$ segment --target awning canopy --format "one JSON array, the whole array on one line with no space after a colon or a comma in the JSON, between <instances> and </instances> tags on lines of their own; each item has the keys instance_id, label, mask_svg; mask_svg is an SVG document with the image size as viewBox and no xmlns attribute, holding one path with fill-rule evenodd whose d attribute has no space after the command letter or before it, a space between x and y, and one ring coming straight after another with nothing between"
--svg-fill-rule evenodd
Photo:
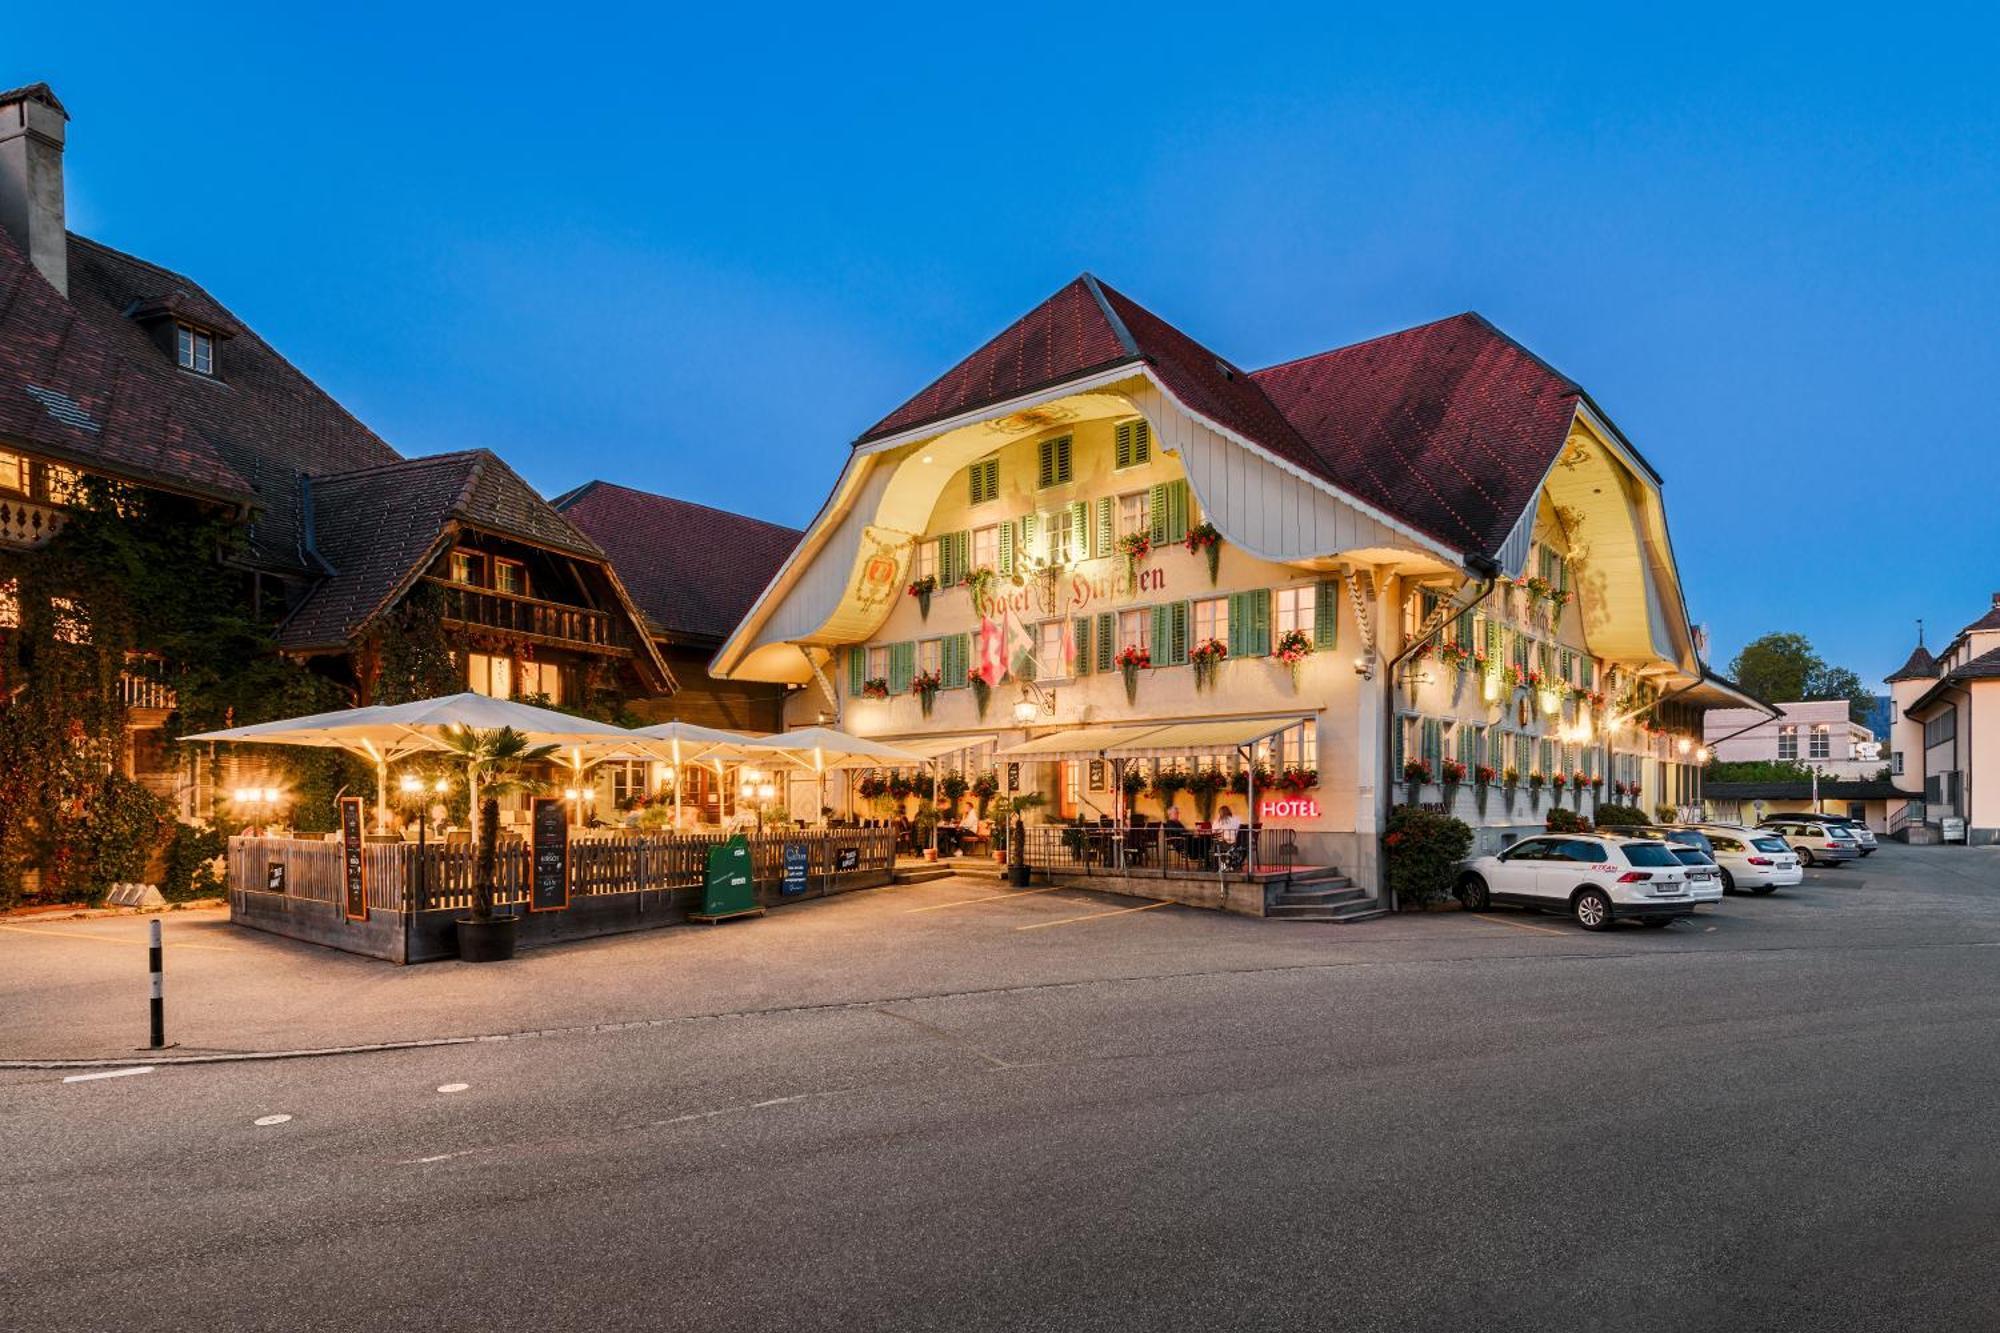
<instances>
[{"instance_id":1,"label":"awning canopy","mask_svg":"<svg viewBox=\"0 0 2000 1333\"><path fill-rule=\"evenodd\" d=\"M897 738L890 742L896 748L928 760L934 759L963 750L974 749L997 743L997 737L991 734L964 734L957 735L911 738Z\"/></svg>"},{"instance_id":2,"label":"awning canopy","mask_svg":"<svg viewBox=\"0 0 2000 1333\"><path fill-rule=\"evenodd\" d=\"M1052 761L1102 758L1115 747L1125 746L1162 729L1160 723L1116 726L1081 726L1054 732L999 751L996 757L1003 760L1019 760Z\"/></svg>"},{"instance_id":3,"label":"awning canopy","mask_svg":"<svg viewBox=\"0 0 2000 1333\"><path fill-rule=\"evenodd\" d=\"M809 727L772 735L742 744L740 748L747 757L783 758L802 768L816 772L838 769L908 766L926 762L926 758L904 749L884 744L825 727Z\"/></svg>"},{"instance_id":4,"label":"awning canopy","mask_svg":"<svg viewBox=\"0 0 2000 1333\"><path fill-rule=\"evenodd\" d=\"M1110 758L1137 758L1170 757L1195 752L1234 749L1253 745L1308 721L1304 716L1291 716L1221 719L1172 723L1152 729L1145 734L1110 748L1105 755Z\"/></svg>"}]
</instances>

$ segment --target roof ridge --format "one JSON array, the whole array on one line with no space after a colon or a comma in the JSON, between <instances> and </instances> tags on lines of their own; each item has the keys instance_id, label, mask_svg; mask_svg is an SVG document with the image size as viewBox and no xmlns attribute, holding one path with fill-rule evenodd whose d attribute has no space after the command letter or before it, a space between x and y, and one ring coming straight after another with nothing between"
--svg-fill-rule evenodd
<instances>
[{"instance_id":1,"label":"roof ridge","mask_svg":"<svg viewBox=\"0 0 2000 1333\"><path fill-rule=\"evenodd\" d=\"M357 468L345 469L339 471L307 474L319 481L339 480L404 468L443 463L468 457L480 452L476 447L409 457L402 457Z\"/></svg>"},{"instance_id":2,"label":"roof ridge","mask_svg":"<svg viewBox=\"0 0 2000 1333\"><path fill-rule=\"evenodd\" d=\"M1478 319L1490 329L1499 330L1476 311L1468 309L1453 314L1377 334L1353 343L1343 344L1294 357L1248 372L1253 378L1342 352L1357 350L1379 342L1400 337L1466 318Z\"/></svg>"},{"instance_id":3,"label":"roof ridge","mask_svg":"<svg viewBox=\"0 0 2000 1333\"><path fill-rule=\"evenodd\" d=\"M620 491L633 495L702 510L722 517L755 523L797 536L802 534L804 530L772 520L730 509L602 479L594 479L549 503L561 510L561 501L575 501L587 491L598 488Z\"/></svg>"},{"instance_id":4,"label":"roof ridge","mask_svg":"<svg viewBox=\"0 0 2000 1333\"><path fill-rule=\"evenodd\" d=\"M1130 356L1143 356L1125 321L1111 305L1106 295L1106 287L1086 269L1080 277L1125 350Z\"/></svg>"}]
</instances>

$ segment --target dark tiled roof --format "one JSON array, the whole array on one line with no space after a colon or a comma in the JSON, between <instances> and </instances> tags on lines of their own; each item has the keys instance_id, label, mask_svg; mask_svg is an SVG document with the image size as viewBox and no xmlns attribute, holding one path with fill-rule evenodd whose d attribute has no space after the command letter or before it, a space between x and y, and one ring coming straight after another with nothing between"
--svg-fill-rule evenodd
<instances>
[{"instance_id":1,"label":"dark tiled roof","mask_svg":"<svg viewBox=\"0 0 2000 1333\"><path fill-rule=\"evenodd\" d=\"M407 460L313 479L310 485L311 530L315 549L330 570L281 628L280 645L292 651L343 646L398 597L434 558L450 525L458 524L495 532L592 561L604 561L604 553L549 505L496 456L482 449Z\"/></svg>"},{"instance_id":2,"label":"dark tiled roof","mask_svg":"<svg viewBox=\"0 0 2000 1333\"><path fill-rule=\"evenodd\" d=\"M233 474L248 482L257 497L258 513L248 535L252 560L276 569L303 569L300 476L345 471L399 461L399 455L197 284L186 277L72 234L69 243L69 306L123 362L122 375L144 382L205 440ZM167 302L195 321L235 335L216 350L218 376L212 379L180 370L133 313Z\"/></svg>"},{"instance_id":3,"label":"dark tiled roof","mask_svg":"<svg viewBox=\"0 0 2000 1333\"><path fill-rule=\"evenodd\" d=\"M1482 318L1469 313L1260 371L1245 373L1120 293L1085 274L1056 293L860 437L862 444L1129 362L1144 362L1187 408L1452 549L1491 555L1502 545L1563 447L1583 390Z\"/></svg>"},{"instance_id":4,"label":"dark tiled roof","mask_svg":"<svg viewBox=\"0 0 2000 1333\"><path fill-rule=\"evenodd\" d=\"M1761 782L1703 782L1702 795L1712 799L1735 799L1800 800L1813 798L1813 786L1810 779ZM1923 792L1900 790L1891 781L1821 779L1818 794L1825 799L1865 800L1870 799L1922 799Z\"/></svg>"},{"instance_id":5,"label":"dark tiled roof","mask_svg":"<svg viewBox=\"0 0 2000 1333\"><path fill-rule=\"evenodd\" d=\"M1935 678L1940 674L1936 661L1924 646L1920 643L1914 649L1904 665L1885 679L1892 681L1917 678Z\"/></svg>"},{"instance_id":6,"label":"dark tiled roof","mask_svg":"<svg viewBox=\"0 0 2000 1333\"><path fill-rule=\"evenodd\" d=\"M67 117L67 111L46 82L38 82L0 92L0 105L16 101L33 100L42 102Z\"/></svg>"},{"instance_id":7,"label":"dark tiled roof","mask_svg":"<svg viewBox=\"0 0 2000 1333\"><path fill-rule=\"evenodd\" d=\"M1969 660L1947 673L1942 674L1934 685L1913 701L1904 710L1906 714L1914 713L1928 707L1941 698L1954 686L1972 681L2000 678L2000 648L1994 648Z\"/></svg>"},{"instance_id":8,"label":"dark tiled roof","mask_svg":"<svg viewBox=\"0 0 2000 1333\"><path fill-rule=\"evenodd\" d=\"M1988 612L1966 626L1960 631L1961 635L1972 632L1987 630L2000 630L2000 594L1996 594Z\"/></svg>"},{"instance_id":9,"label":"dark tiled roof","mask_svg":"<svg viewBox=\"0 0 2000 1333\"><path fill-rule=\"evenodd\" d=\"M224 458L203 431L198 416L188 411L167 387L122 356L117 343L51 286L27 259L10 233L0 228L0 437L85 467L95 465L119 477L247 501L250 485Z\"/></svg>"},{"instance_id":10,"label":"dark tiled roof","mask_svg":"<svg viewBox=\"0 0 2000 1333\"><path fill-rule=\"evenodd\" d=\"M803 535L800 531L754 518L600 481L593 481L553 501L556 508L607 552L617 572L656 633L671 637L720 641L734 630Z\"/></svg>"}]
</instances>

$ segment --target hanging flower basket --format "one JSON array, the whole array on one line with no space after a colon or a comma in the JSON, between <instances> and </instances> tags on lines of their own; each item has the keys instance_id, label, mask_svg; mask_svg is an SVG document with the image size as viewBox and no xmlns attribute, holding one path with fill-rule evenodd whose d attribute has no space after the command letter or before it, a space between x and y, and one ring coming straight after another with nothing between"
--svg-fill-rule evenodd
<instances>
[{"instance_id":1,"label":"hanging flower basket","mask_svg":"<svg viewBox=\"0 0 2000 1333\"><path fill-rule=\"evenodd\" d=\"M1299 669L1304 660L1316 650L1310 636L1298 629L1292 629L1281 636L1273 654L1288 669L1295 691L1299 688Z\"/></svg>"},{"instance_id":2,"label":"hanging flower basket","mask_svg":"<svg viewBox=\"0 0 2000 1333\"><path fill-rule=\"evenodd\" d=\"M1147 784L1147 777L1137 766L1128 766L1125 770L1120 784L1127 806L1145 791Z\"/></svg>"},{"instance_id":3,"label":"hanging flower basket","mask_svg":"<svg viewBox=\"0 0 2000 1333\"><path fill-rule=\"evenodd\" d=\"M1446 643L1439 648L1437 655L1442 665L1455 671L1463 671L1472 660L1472 652L1456 643Z\"/></svg>"},{"instance_id":4,"label":"hanging flower basket","mask_svg":"<svg viewBox=\"0 0 2000 1333\"><path fill-rule=\"evenodd\" d=\"M878 700L887 700L890 696L889 683L885 678L875 677L864 680L862 688L862 698Z\"/></svg>"},{"instance_id":5,"label":"hanging flower basket","mask_svg":"<svg viewBox=\"0 0 2000 1333\"><path fill-rule=\"evenodd\" d=\"M892 773L887 782L887 794L894 800L900 802L911 795L913 789L910 779L902 773Z\"/></svg>"},{"instance_id":6,"label":"hanging flower basket","mask_svg":"<svg viewBox=\"0 0 2000 1333\"><path fill-rule=\"evenodd\" d=\"M1516 796L1520 782L1520 774L1517 768L1510 766L1505 769L1502 778L1502 784L1506 810L1511 812L1514 807Z\"/></svg>"},{"instance_id":7,"label":"hanging flower basket","mask_svg":"<svg viewBox=\"0 0 2000 1333\"><path fill-rule=\"evenodd\" d=\"M1250 782L1253 776L1258 790L1267 790L1274 785L1274 776L1270 767L1260 764L1253 769L1240 769L1231 776L1229 788L1234 794L1247 795L1250 788Z\"/></svg>"},{"instance_id":8,"label":"hanging flower basket","mask_svg":"<svg viewBox=\"0 0 2000 1333\"><path fill-rule=\"evenodd\" d=\"M1218 579L1221 536L1212 523L1205 521L1190 528L1183 543L1190 555L1199 552L1205 555L1212 587Z\"/></svg>"},{"instance_id":9,"label":"hanging flower basket","mask_svg":"<svg viewBox=\"0 0 2000 1333\"><path fill-rule=\"evenodd\" d=\"M935 697L941 686L941 676L936 672L919 672L912 678L911 692L919 698L922 715L927 718L931 716Z\"/></svg>"},{"instance_id":10,"label":"hanging flower basket","mask_svg":"<svg viewBox=\"0 0 2000 1333\"><path fill-rule=\"evenodd\" d=\"M962 773L952 770L942 776L938 784L939 793L949 804L949 808L955 812L959 803L967 793L970 785Z\"/></svg>"},{"instance_id":11,"label":"hanging flower basket","mask_svg":"<svg viewBox=\"0 0 2000 1333\"><path fill-rule=\"evenodd\" d=\"M1135 704L1138 686L1139 672L1151 668L1149 652L1146 648L1134 645L1120 650L1114 660L1122 676L1128 704Z\"/></svg>"},{"instance_id":12,"label":"hanging flower basket","mask_svg":"<svg viewBox=\"0 0 2000 1333\"><path fill-rule=\"evenodd\" d=\"M1154 779L1152 793L1164 809L1172 805L1177 794L1189 786L1190 775L1187 771L1177 768L1163 768Z\"/></svg>"},{"instance_id":13,"label":"hanging flower basket","mask_svg":"<svg viewBox=\"0 0 2000 1333\"><path fill-rule=\"evenodd\" d=\"M1571 783L1573 806L1580 811L1584 789L1591 781L1588 775L1580 770L1572 775Z\"/></svg>"},{"instance_id":14,"label":"hanging flower basket","mask_svg":"<svg viewBox=\"0 0 2000 1333\"><path fill-rule=\"evenodd\" d=\"M1118 549L1124 558L1127 590L1137 590L1139 566L1152 550L1150 534L1143 532L1127 533L1118 539Z\"/></svg>"},{"instance_id":15,"label":"hanging flower basket","mask_svg":"<svg viewBox=\"0 0 2000 1333\"><path fill-rule=\"evenodd\" d=\"M1462 761L1448 758L1442 761L1440 776L1447 806L1453 800L1457 789L1464 781L1467 775L1467 767Z\"/></svg>"},{"instance_id":16,"label":"hanging flower basket","mask_svg":"<svg viewBox=\"0 0 2000 1333\"><path fill-rule=\"evenodd\" d=\"M1319 786L1319 775L1317 769L1304 767L1290 767L1277 774L1273 781L1273 785L1296 796Z\"/></svg>"},{"instance_id":17,"label":"hanging flower basket","mask_svg":"<svg viewBox=\"0 0 2000 1333\"><path fill-rule=\"evenodd\" d=\"M1416 805L1420 798L1421 788L1432 781L1432 773L1429 763L1422 759L1413 759L1406 762L1403 767L1403 777L1409 787L1409 804Z\"/></svg>"},{"instance_id":18,"label":"hanging flower basket","mask_svg":"<svg viewBox=\"0 0 2000 1333\"><path fill-rule=\"evenodd\" d=\"M1475 766L1473 774L1475 789L1475 801L1478 812L1483 816L1486 811L1491 789L1497 776L1494 769L1482 764Z\"/></svg>"},{"instance_id":19,"label":"hanging flower basket","mask_svg":"<svg viewBox=\"0 0 2000 1333\"><path fill-rule=\"evenodd\" d=\"M988 609L992 592L998 577L992 567L982 566L967 573L966 582L972 609L975 614L983 616Z\"/></svg>"},{"instance_id":20,"label":"hanging flower basket","mask_svg":"<svg viewBox=\"0 0 2000 1333\"><path fill-rule=\"evenodd\" d=\"M969 790L975 801L977 815L981 818L986 817L988 804L999 791L999 782L997 774L992 770L980 772L970 783Z\"/></svg>"},{"instance_id":21,"label":"hanging flower basket","mask_svg":"<svg viewBox=\"0 0 2000 1333\"><path fill-rule=\"evenodd\" d=\"M1229 776L1219 767L1211 765L1198 769L1189 775L1186 789L1193 795L1201 819L1204 823L1211 819L1218 794L1229 785Z\"/></svg>"},{"instance_id":22,"label":"hanging flower basket","mask_svg":"<svg viewBox=\"0 0 2000 1333\"><path fill-rule=\"evenodd\" d=\"M1559 629L1564 612L1574 596L1573 591L1565 588L1554 589L1550 595L1550 605L1551 609L1550 624L1552 629Z\"/></svg>"},{"instance_id":23,"label":"hanging flower basket","mask_svg":"<svg viewBox=\"0 0 2000 1333\"><path fill-rule=\"evenodd\" d=\"M1227 646L1220 639L1211 638L1194 646L1189 655L1189 659L1194 668L1196 690L1206 689L1214 683L1217 666L1229 656Z\"/></svg>"},{"instance_id":24,"label":"hanging flower basket","mask_svg":"<svg viewBox=\"0 0 2000 1333\"><path fill-rule=\"evenodd\" d=\"M907 588L907 593L917 601L922 619L927 620L932 598L938 586L936 576L926 575L911 582Z\"/></svg>"},{"instance_id":25,"label":"hanging flower basket","mask_svg":"<svg viewBox=\"0 0 2000 1333\"><path fill-rule=\"evenodd\" d=\"M984 719L991 701L992 689L978 669L974 669L968 673L967 683L973 693L978 717Z\"/></svg>"},{"instance_id":26,"label":"hanging flower basket","mask_svg":"<svg viewBox=\"0 0 2000 1333\"><path fill-rule=\"evenodd\" d=\"M1527 781L1531 802L1531 808L1539 808L1539 802L1541 793L1546 781L1545 776L1539 772L1531 772L1528 776Z\"/></svg>"}]
</instances>

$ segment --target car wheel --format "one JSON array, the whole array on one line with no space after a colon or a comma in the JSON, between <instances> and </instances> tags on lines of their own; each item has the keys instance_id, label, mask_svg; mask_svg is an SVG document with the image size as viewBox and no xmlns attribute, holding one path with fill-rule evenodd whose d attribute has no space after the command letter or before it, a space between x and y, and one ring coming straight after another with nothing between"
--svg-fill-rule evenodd
<instances>
[{"instance_id":1,"label":"car wheel","mask_svg":"<svg viewBox=\"0 0 2000 1333\"><path fill-rule=\"evenodd\" d=\"M1641 919L1643 926L1656 929L1663 928L1672 924L1675 918L1669 917L1649 917Z\"/></svg>"},{"instance_id":2,"label":"car wheel","mask_svg":"<svg viewBox=\"0 0 2000 1333\"><path fill-rule=\"evenodd\" d=\"M1801 848L1799 851L1801 862L1805 867L1812 868L1817 867L1817 862L1810 848Z\"/></svg>"},{"instance_id":3,"label":"car wheel","mask_svg":"<svg viewBox=\"0 0 2000 1333\"><path fill-rule=\"evenodd\" d=\"M1572 903L1573 914L1579 925L1588 930L1597 931L1608 929L1612 922L1611 901L1603 891L1595 888L1585 888L1578 893Z\"/></svg>"},{"instance_id":4,"label":"car wheel","mask_svg":"<svg viewBox=\"0 0 2000 1333\"><path fill-rule=\"evenodd\" d=\"M1479 875L1468 873L1461 878L1458 887L1458 898L1466 911L1484 911L1490 907L1490 895L1487 884Z\"/></svg>"},{"instance_id":5,"label":"car wheel","mask_svg":"<svg viewBox=\"0 0 2000 1333\"><path fill-rule=\"evenodd\" d=\"M1721 871L1722 886L1724 894L1728 895L1737 893L1737 887L1730 872L1726 868Z\"/></svg>"}]
</instances>

